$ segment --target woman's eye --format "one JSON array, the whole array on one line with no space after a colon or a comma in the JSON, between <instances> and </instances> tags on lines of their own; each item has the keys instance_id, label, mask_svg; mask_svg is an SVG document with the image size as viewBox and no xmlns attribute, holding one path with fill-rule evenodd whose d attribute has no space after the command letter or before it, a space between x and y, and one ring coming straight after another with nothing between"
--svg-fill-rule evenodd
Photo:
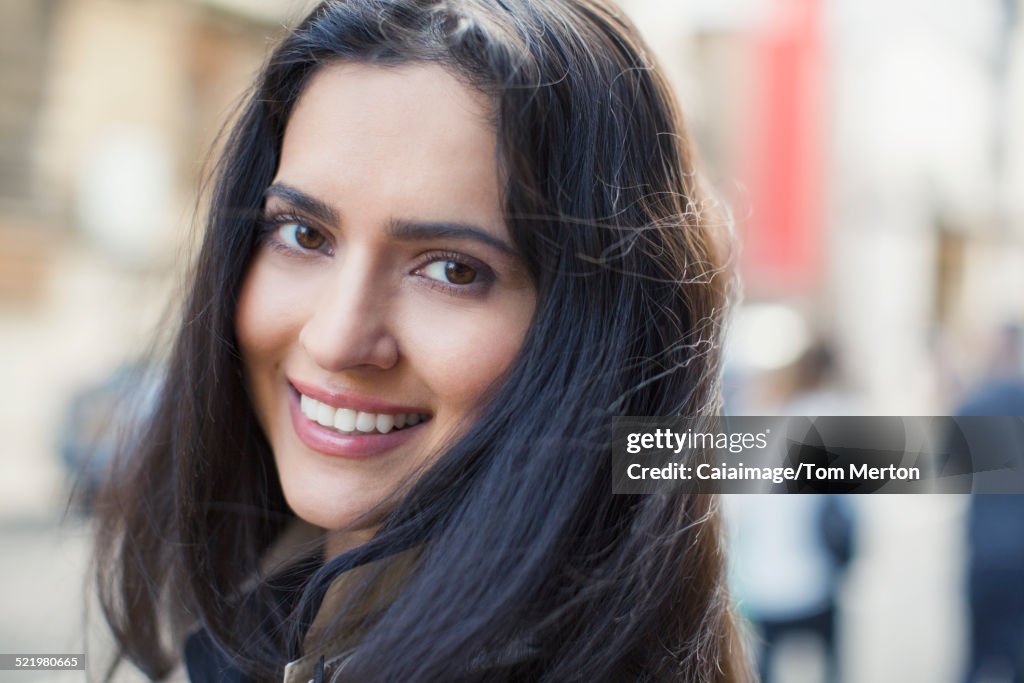
<instances>
[{"instance_id":1,"label":"woman's eye","mask_svg":"<svg viewBox=\"0 0 1024 683\"><path fill-rule=\"evenodd\" d=\"M432 279L454 285L469 285L477 279L477 271L471 267L459 262L447 260L437 260L420 269L422 273Z\"/></svg>"},{"instance_id":2,"label":"woman's eye","mask_svg":"<svg viewBox=\"0 0 1024 683\"><path fill-rule=\"evenodd\" d=\"M316 229L297 222L290 222L280 225L277 232L280 239L287 245L296 249L314 251L321 249L326 243L326 239L324 235Z\"/></svg>"}]
</instances>

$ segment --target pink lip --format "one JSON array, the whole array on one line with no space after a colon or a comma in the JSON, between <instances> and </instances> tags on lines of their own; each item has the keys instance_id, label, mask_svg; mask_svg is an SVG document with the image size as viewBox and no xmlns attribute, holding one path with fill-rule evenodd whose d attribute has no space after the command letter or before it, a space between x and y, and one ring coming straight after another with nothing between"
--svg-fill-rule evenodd
<instances>
[{"instance_id":1,"label":"pink lip","mask_svg":"<svg viewBox=\"0 0 1024 683\"><path fill-rule=\"evenodd\" d=\"M428 412L419 407L392 404L370 397L365 397L349 392L334 391L288 377L288 381L296 390L309 397L335 408L345 408L358 411L388 414L408 414L412 413L423 414Z\"/></svg>"},{"instance_id":2,"label":"pink lip","mask_svg":"<svg viewBox=\"0 0 1024 683\"><path fill-rule=\"evenodd\" d=\"M289 389L289 407L293 426L298 437L307 447L326 455L358 459L380 455L406 443L411 439L415 438L424 423L385 434L375 433L361 433L345 434L323 426L307 418L301 411L298 392Z\"/></svg>"}]
</instances>

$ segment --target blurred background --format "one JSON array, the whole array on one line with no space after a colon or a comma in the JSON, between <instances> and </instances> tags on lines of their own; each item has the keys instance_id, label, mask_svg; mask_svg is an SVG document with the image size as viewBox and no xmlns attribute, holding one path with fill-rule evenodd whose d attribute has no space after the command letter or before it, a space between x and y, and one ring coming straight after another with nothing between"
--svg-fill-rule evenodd
<instances>
[{"instance_id":1,"label":"blurred background","mask_svg":"<svg viewBox=\"0 0 1024 683\"><path fill-rule=\"evenodd\" d=\"M745 295L732 324L726 376L727 408L736 414L1019 414L1024 365L1024 46L1020 0L622 0L674 82L708 175L733 215ZM301 17L310 2L279 0L0 0L0 380L12 390L0 396L0 652L82 652L94 618L83 615L89 524L87 512L66 507L71 480L84 471L83 493L103 452L110 397L132 381L134 364L173 315L181 270L196 240L197 191L218 132L283 26ZM734 588L760 649L766 678L776 681L1011 681L1024 653L1024 508L1015 496L935 496L826 497L734 496L724 501L732 528ZM82 674L0 672L0 681L83 680Z\"/></svg>"}]
</instances>

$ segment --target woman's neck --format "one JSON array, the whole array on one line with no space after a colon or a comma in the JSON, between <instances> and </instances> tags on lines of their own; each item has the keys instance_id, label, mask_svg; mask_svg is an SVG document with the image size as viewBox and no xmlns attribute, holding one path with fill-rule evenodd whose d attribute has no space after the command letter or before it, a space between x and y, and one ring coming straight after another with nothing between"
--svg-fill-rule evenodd
<instances>
[{"instance_id":1,"label":"woman's neck","mask_svg":"<svg viewBox=\"0 0 1024 683\"><path fill-rule=\"evenodd\" d=\"M357 547L369 541L375 534L378 527L373 528L337 531L325 531L325 560L329 560Z\"/></svg>"}]
</instances>

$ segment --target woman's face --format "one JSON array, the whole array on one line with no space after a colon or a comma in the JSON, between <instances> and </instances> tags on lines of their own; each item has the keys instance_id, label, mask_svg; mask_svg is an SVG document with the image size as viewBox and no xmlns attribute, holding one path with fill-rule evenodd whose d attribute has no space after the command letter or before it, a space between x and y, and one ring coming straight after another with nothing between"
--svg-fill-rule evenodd
<instances>
[{"instance_id":1,"label":"woman's face","mask_svg":"<svg viewBox=\"0 0 1024 683\"><path fill-rule=\"evenodd\" d=\"M510 241L502 213L495 135L485 98L433 64L390 67L337 63L320 68L298 101L286 128L277 175L266 193L259 246L243 284L237 315L237 334L257 415L270 443L286 500L299 517L328 530L347 526L386 497L404 477L426 463L475 416L493 382L503 374L520 347L535 307L535 290ZM372 529L375 521L367 519L358 530Z\"/></svg>"}]
</instances>

